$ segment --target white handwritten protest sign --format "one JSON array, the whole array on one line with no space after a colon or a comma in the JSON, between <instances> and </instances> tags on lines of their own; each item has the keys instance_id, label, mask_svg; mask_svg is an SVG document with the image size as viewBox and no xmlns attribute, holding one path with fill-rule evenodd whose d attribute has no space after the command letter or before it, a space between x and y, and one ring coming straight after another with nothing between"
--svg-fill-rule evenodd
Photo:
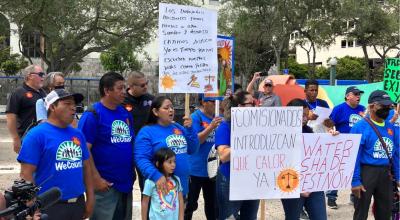
<instances>
[{"instance_id":1,"label":"white handwritten protest sign","mask_svg":"<svg viewBox=\"0 0 400 220\"><path fill-rule=\"evenodd\" d=\"M159 93L218 93L217 82L218 69L217 50L217 11L196 7L161 3L159 5Z\"/></svg>"},{"instance_id":2,"label":"white handwritten protest sign","mask_svg":"<svg viewBox=\"0 0 400 220\"><path fill-rule=\"evenodd\" d=\"M316 122L322 124L324 120L328 119L332 111L332 109L322 107L318 106L315 109L314 113L318 115L318 119L317 117Z\"/></svg>"},{"instance_id":3,"label":"white handwritten protest sign","mask_svg":"<svg viewBox=\"0 0 400 220\"><path fill-rule=\"evenodd\" d=\"M302 139L302 121L303 109L298 107L255 107L253 108L232 108L231 114L231 139L230 176L230 200L237 200L264 199L283 198L295 198L299 197L300 189L300 171Z\"/></svg>"},{"instance_id":4,"label":"white handwritten protest sign","mask_svg":"<svg viewBox=\"0 0 400 220\"><path fill-rule=\"evenodd\" d=\"M303 145L301 150L302 154L301 173L301 192L310 192L332 190L337 190L351 188L351 182L354 170L354 167L359 147L361 136L360 134L341 134L337 136L333 136L329 134L319 133L321 134L303 134Z\"/></svg>"}]
</instances>

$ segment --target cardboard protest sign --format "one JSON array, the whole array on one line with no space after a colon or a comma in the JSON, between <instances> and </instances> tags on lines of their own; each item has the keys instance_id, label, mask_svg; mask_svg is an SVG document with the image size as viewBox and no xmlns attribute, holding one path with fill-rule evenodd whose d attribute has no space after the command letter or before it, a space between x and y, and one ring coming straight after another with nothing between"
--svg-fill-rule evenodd
<instances>
[{"instance_id":1,"label":"cardboard protest sign","mask_svg":"<svg viewBox=\"0 0 400 220\"><path fill-rule=\"evenodd\" d=\"M399 103L400 101L400 58L388 58L386 59L385 60L385 64L383 88L390 96L393 102Z\"/></svg>"},{"instance_id":2,"label":"cardboard protest sign","mask_svg":"<svg viewBox=\"0 0 400 220\"><path fill-rule=\"evenodd\" d=\"M220 97L226 96L233 93L234 77L234 38L226 36L219 35L217 39L218 57L218 93Z\"/></svg>"},{"instance_id":3,"label":"cardboard protest sign","mask_svg":"<svg viewBox=\"0 0 400 220\"><path fill-rule=\"evenodd\" d=\"M331 190L350 189L357 155L359 147L361 136L360 134L342 134L335 136L325 133L320 133L308 134L303 134L303 144L301 150L302 154L301 171L301 192L310 192Z\"/></svg>"},{"instance_id":4,"label":"cardboard protest sign","mask_svg":"<svg viewBox=\"0 0 400 220\"><path fill-rule=\"evenodd\" d=\"M232 108L231 113L231 143L230 172L230 200L272 199L277 198L298 198L300 195L300 168L301 160L302 132L302 123L303 109L299 107L253 107L247 108Z\"/></svg>"},{"instance_id":5,"label":"cardboard protest sign","mask_svg":"<svg viewBox=\"0 0 400 220\"><path fill-rule=\"evenodd\" d=\"M217 11L196 7L161 3L159 5L159 93L218 93L217 82L218 64L217 57Z\"/></svg>"}]
</instances>

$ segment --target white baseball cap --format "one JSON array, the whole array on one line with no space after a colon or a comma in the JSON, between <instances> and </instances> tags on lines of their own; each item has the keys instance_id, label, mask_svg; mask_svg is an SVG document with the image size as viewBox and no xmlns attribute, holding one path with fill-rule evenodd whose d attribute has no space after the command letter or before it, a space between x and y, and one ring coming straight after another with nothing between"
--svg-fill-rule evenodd
<instances>
[{"instance_id":1,"label":"white baseball cap","mask_svg":"<svg viewBox=\"0 0 400 220\"><path fill-rule=\"evenodd\" d=\"M51 104L52 104L58 100L63 99L69 97L73 97L75 101L76 104L81 103L84 98L82 94L78 93L71 93L64 89L56 89L52 91L45 97L46 110L48 110Z\"/></svg>"}]
</instances>

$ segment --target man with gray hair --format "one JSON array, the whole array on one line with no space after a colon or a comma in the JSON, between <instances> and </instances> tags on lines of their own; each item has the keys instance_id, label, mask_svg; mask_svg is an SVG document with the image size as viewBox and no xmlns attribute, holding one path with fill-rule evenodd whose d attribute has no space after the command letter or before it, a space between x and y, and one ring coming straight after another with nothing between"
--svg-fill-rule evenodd
<instances>
[{"instance_id":1,"label":"man with gray hair","mask_svg":"<svg viewBox=\"0 0 400 220\"><path fill-rule=\"evenodd\" d=\"M21 139L26 131L32 123L36 122L36 113L35 109L36 101L46 96L46 94L42 88L45 75L46 75L41 67L36 65L31 65L27 67L23 70L24 77L24 81L23 85L17 88L11 95L8 100L6 109L6 113L7 127L13 140L13 148L16 153L19 153L21 145Z\"/></svg>"}]
</instances>

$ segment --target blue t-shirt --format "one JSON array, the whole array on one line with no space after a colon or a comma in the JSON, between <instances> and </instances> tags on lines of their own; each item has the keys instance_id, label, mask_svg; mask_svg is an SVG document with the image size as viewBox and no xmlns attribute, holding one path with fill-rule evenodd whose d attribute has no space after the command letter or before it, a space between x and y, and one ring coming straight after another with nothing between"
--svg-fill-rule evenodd
<instances>
[{"instance_id":1,"label":"blue t-shirt","mask_svg":"<svg viewBox=\"0 0 400 220\"><path fill-rule=\"evenodd\" d=\"M89 154L84 136L80 131L69 126L66 128L60 128L46 122L33 128L27 135L23 141L21 151L17 159L19 162L29 164L36 166L34 177L36 185L42 185L39 194L44 192L53 187L59 187L62 193L62 200L66 200L77 197L83 194L85 190L83 168L83 162L89 158Z\"/></svg>"},{"instance_id":2,"label":"blue t-shirt","mask_svg":"<svg viewBox=\"0 0 400 220\"><path fill-rule=\"evenodd\" d=\"M47 120L47 112L45 104L44 99L38 99L36 102L36 121L38 122L42 120Z\"/></svg>"},{"instance_id":3,"label":"blue t-shirt","mask_svg":"<svg viewBox=\"0 0 400 220\"><path fill-rule=\"evenodd\" d=\"M113 187L117 190L124 193L131 192L133 188L133 184L135 177L134 171L133 154L134 132L132 115L120 105L114 110L109 109L99 102L92 105L96 113L88 111L83 114L79 122L78 127L84 134L88 143L92 144L91 152L96 167L100 174L100 176L109 182L113 183Z\"/></svg>"},{"instance_id":4,"label":"blue t-shirt","mask_svg":"<svg viewBox=\"0 0 400 220\"><path fill-rule=\"evenodd\" d=\"M147 179L144 186L143 194L151 197L150 209L149 214L149 219L166 220L175 220L179 219L179 193L183 191L180 182L179 177L175 176L177 183L173 178L169 177L167 180L167 185L169 190L167 195L163 195L163 193L157 190L155 183L151 180Z\"/></svg>"},{"instance_id":5,"label":"blue t-shirt","mask_svg":"<svg viewBox=\"0 0 400 220\"><path fill-rule=\"evenodd\" d=\"M215 139L215 146L217 150L220 145L228 145L230 148L231 126L230 122L223 120L216 130ZM221 162L219 169L219 170L225 177L229 179L230 177L230 161L224 162L226 163Z\"/></svg>"},{"instance_id":6,"label":"blue t-shirt","mask_svg":"<svg viewBox=\"0 0 400 220\"><path fill-rule=\"evenodd\" d=\"M359 121L362 119L362 114L365 110L365 106L359 105L355 108L350 107L346 102L343 103L334 107L330 116L330 118L335 124L336 129L341 133L349 133L351 128Z\"/></svg>"},{"instance_id":7,"label":"blue t-shirt","mask_svg":"<svg viewBox=\"0 0 400 220\"><path fill-rule=\"evenodd\" d=\"M353 187L361 185L362 181L360 173L360 169L362 164L368 165L383 166L389 164L389 160L383 147L382 146L380 141L373 129L365 120L361 120L351 129L351 133L358 134L362 134L354 172L352 182ZM393 159L394 164L395 178L398 182L400 180L399 169L399 150L400 146L399 139L400 138L399 127L396 127L389 123L385 122L385 126L381 126L374 124L377 128L382 136L385 142L388 149L389 153Z\"/></svg>"},{"instance_id":8,"label":"blue t-shirt","mask_svg":"<svg viewBox=\"0 0 400 220\"><path fill-rule=\"evenodd\" d=\"M134 151L135 161L137 166L145 178L151 179L155 183L163 174L159 172L153 163L153 155L161 148L170 148L176 153L176 168L174 174L180 178L183 190L183 196L188 193L188 183L190 167L189 154L196 153L199 147L199 141L196 132L191 128L186 128L176 123L174 123L167 126L156 124L143 127L139 132L136 138Z\"/></svg>"},{"instance_id":9,"label":"blue t-shirt","mask_svg":"<svg viewBox=\"0 0 400 220\"><path fill-rule=\"evenodd\" d=\"M215 130L213 130L208 136L204 143L201 144L198 152L189 156L189 160L191 161L190 166L191 164L190 171L190 175L194 176L203 177L208 177L207 168L207 161L210 150L213 146L215 141ZM193 123L192 122L193 128L197 134L201 132L211 124L212 118L207 117L204 113L197 109L191 116Z\"/></svg>"},{"instance_id":10,"label":"blue t-shirt","mask_svg":"<svg viewBox=\"0 0 400 220\"><path fill-rule=\"evenodd\" d=\"M317 97L316 101L312 102L307 101L306 99L304 100L308 105L310 110L314 110L317 106L326 108L330 108L329 107L328 103L325 100L319 99Z\"/></svg>"}]
</instances>

